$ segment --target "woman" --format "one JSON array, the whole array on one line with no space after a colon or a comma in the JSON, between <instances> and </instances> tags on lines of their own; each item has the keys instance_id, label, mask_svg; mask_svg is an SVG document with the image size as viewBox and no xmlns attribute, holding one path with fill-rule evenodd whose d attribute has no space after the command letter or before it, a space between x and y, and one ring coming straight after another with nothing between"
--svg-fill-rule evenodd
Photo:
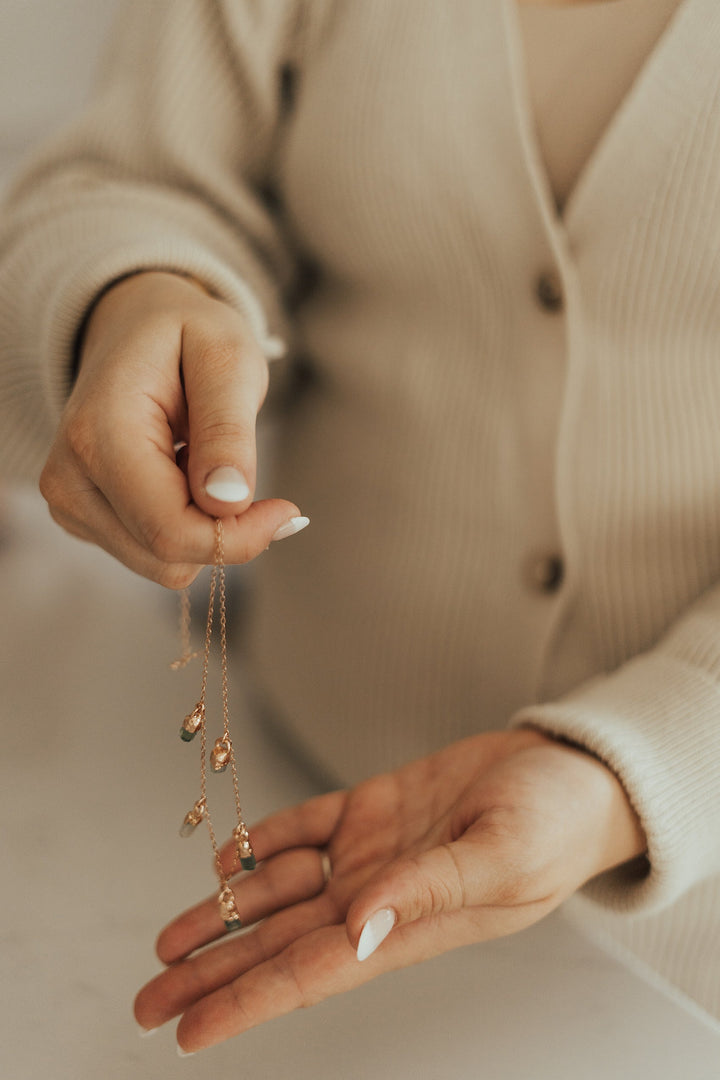
<instances>
[{"instance_id":1,"label":"woman","mask_svg":"<svg viewBox=\"0 0 720 1080\"><path fill-rule=\"evenodd\" d=\"M55 520L159 583L182 588L214 554L214 518L223 518L227 561L244 562L312 520L312 529L259 559L250 651L255 700L316 767L347 787L263 822L251 834L262 868L234 886L240 918L260 926L208 953L190 954L224 932L214 899L173 921L158 940L161 959L176 963L139 993L135 1014L146 1029L180 1014L179 1047L191 1053L276 1015L456 946L525 927L582 887L603 910L659 914L617 930L711 1009L720 1003L715 967L679 970L677 944L714 919L720 867L720 659L717 380L717 54L720 20L710 0L592 5L567 32L564 85L572 85L576 127L554 124L545 39L575 12L522 12L509 2L220 3L128 5L94 105L30 169L10 198L0 262L6 456L37 472ZM273 484L294 498L255 501L255 418L267 390L269 360L275 365L281 426ZM184 468L174 458L177 441L189 444Z\"/></svg>"}]
</instances>

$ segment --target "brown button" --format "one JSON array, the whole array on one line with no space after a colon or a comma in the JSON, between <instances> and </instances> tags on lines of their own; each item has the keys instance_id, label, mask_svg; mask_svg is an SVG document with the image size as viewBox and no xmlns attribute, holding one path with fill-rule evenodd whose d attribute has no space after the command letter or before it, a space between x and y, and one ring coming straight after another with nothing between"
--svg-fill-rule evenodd
<instances>
[{"instance_id":1,"label":"brown button","mask_svg":"<svg viewBox=\"0 0 720 1080\"><path fill-rule=\"evenodd\" d=\"M557 273L552 269L541 274L536 281L535 291L538 302L543 309L551 313L562 310L564 300L561 281Z\"/></svg>"},{"instance_id":2,"label":"brown button","mask_svg":"<svg viewBox=\"0 0 720 1080\"><path fill-rule=\"evenodd\" d=\"M564 564L562 558L557 555L547 555L532 558L529 562L527 576L529 584L535 589L545 593L554 593L561 587L564 577Z\"/></svg>"}]
</instances>

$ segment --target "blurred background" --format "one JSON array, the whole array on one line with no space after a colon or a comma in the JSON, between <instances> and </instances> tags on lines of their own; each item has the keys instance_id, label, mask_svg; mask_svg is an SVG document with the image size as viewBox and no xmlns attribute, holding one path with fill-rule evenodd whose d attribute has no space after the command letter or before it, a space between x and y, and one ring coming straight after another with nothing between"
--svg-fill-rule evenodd
<instances>
[{"instance_id":1,"label":"blurred background","mask_svg":"<svg viewBox=\"0 0 720 1080\"><path fill-rule=\"evenodd\" d=\"M69 0L60 4L41 0L3 0L0 10L0 36L2 59L0 66L0 180L5 183L19 161L44 136L52 132L83 103L90 91L99 52L118 5L116 0Z\"/></svg>"},{"instance_id":2,"label":"blurred background","mask_svg":"<svg viewBox=\"0 0 720 1080\"><path fill-rule=\"evenodd\" d=\"M497 1080L661 1076L710 1080L720 1043L704 1018L557 916L510 940L488 943L391 976L302 1014L287 1017L182 1063L175 1056L174 1024L147 1040L139 1040L130 1008L135 992L158 969L152 942L164 921L214 888L206 836L180 841L177 828L197 795L198 756L177 738L179 723L198 696L199 668L173 675L167 666L177 651L177 597L131 574L102 553L61 533L35 490L9 486L0 491L0 717L3 732L0 765L0 903L3 915L0 990L0 1075L11 1080L81 1080L248 1075L261 1080L434 1080L484 1076ZM25 154L83 105L117 0L2 0L0 7L0 189L8 183ZM242 795L249 819L312 794L314 783L280 753L244 713L241 666L234 663L231 690L236 722L244 727L250 771ZM203 580L193 597L199 626L207 584ZM650 1044L663 1064L647 1071Z\"/></svg>"}]
</instances>

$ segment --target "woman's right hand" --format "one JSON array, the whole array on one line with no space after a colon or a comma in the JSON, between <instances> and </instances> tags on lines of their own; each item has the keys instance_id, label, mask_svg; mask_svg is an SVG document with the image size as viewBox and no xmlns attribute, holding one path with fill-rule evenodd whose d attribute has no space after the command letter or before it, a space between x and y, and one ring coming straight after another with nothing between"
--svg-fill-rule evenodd
<instances>
[{"instance_id":1,"label":"woman's right hand","mask_svg":"<svg viewBox=\"0 0 720 1080\"><path fill-rule=\"evenodd\" d=\"M192 281L169 273L148 272L129 277L112 287L96 304L86 327L78 374L39 484L54 519L74 536L96 543L138 573L171 588L183 588L192 581L202 566L212 562L215 543L214 517L223 517L226 563L245 563L267 547L280 528L288 536L305 522L295 504L277 498L252 503L256 471L255 420L268 386L267 362L244 317ZM175 445L187 443L187 459L182 468L176 462Z\"/></svg>"}]
</instances>

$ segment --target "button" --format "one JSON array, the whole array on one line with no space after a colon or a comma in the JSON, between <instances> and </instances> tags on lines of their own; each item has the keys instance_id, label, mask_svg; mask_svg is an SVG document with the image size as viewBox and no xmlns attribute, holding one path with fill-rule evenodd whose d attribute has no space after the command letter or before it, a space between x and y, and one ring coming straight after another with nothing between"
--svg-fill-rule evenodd
<instances>
[{"instance_id":1,"label":"button","mask_svg":"<svg viewBox=\"0 0 720 1080\"><path fill-rule=\"evenodd\" d=\"M536 297L541 307L548 312L553 313L562 310L564 300L561 281L556 271L550 270L543 273L538 277L535 288Z\"/></svg>"},{"instance_id":2,"label":"button","mask_svg":"<svg viewBox=\"0 0 720 1080\"><path fill-rule=\"evenodd\" d=\"M549 594L557 592L561 586L564 578L564 561L559 555L546 555L544 556L536 556L529 560L527 570L527 579L530 586L535 590Z\"/></svg>"}]
</instances>

